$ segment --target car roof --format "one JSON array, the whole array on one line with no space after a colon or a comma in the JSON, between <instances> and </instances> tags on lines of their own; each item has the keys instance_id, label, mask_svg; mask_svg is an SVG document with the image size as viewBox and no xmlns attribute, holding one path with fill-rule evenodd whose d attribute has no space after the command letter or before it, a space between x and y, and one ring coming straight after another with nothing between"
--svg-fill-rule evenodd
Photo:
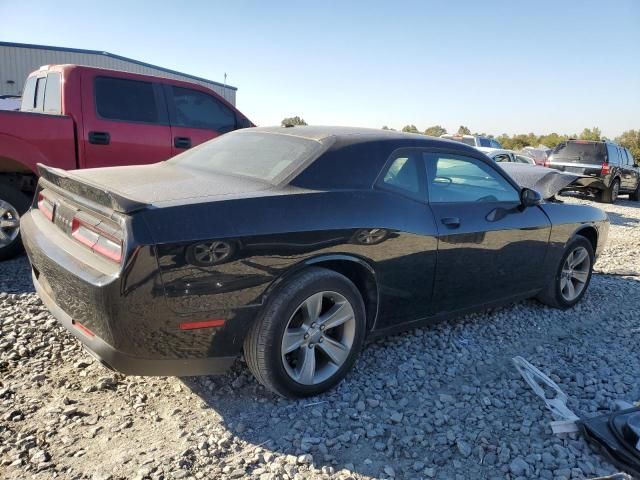
<instances>
[{"instance_id":1,"label":"car roof","mask_svg":"<svg viewBox=\"0 0 640 480\"><path fill-rule=\"evenodd\" d=\"M256 132L288 135L322 142L338 140L343 140L349 143L359 143L385 141L408 141L412 143L423 143L427 146L441 146L452 147L458 150L467 150L473 147L443 138L435 137L419 134L388 130L369 128L337 126L294 126L288 127L271 126L236 130L233 134L241 134L245 132Z\"/></svg>"}]
</instances>

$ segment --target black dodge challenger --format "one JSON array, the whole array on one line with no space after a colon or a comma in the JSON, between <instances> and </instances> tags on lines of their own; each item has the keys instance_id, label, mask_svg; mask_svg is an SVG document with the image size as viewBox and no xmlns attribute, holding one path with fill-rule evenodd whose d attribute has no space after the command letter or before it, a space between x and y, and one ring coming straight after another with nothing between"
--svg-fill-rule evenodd
<instances>
[{"instance_id":1,"label":"black dodge challenger","mask_svg":"<svg viewBox=\"0 0 640 480\"><path fill-rule=\"evenodd\" d=\"M69 172L41 166L41 177L32 210L22 218L21 226L37 292L56 318L106 366L127 374L179 376L222 373L242 351L251 370L263 385L283 396L305 396L320 393L339 382L353 365L365 339L480 309L533 296L558 309L572 307L586 293L596 256L605 247L609 219L600 209L545 200L538 192L518 184L504 169L475 149L461 143L404 133L334 127L248 128L227 134L166 161L154 165L93 169Z\"/></svg>"}]
</instances>

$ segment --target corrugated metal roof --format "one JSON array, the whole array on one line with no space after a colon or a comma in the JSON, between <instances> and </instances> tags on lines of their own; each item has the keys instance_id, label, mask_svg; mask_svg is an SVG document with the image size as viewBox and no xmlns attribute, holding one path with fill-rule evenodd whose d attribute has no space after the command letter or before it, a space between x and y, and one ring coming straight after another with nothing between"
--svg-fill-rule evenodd
<instances>
[{"instance_id":1,"label":"corrugated metal roof","mask_svg":"<svg viewBox=\"0 0 640 480\"><path fill-rule=\"evenodd\" d=\"M139 65L144 67L151 68L171 74L189 78L201 82L205 82L236 91L238 88L229 85L189 74L162 67L133 59L104 51L81 49L30 44L7 42L0 41L0 46L19 48L35 49L56 51L73 53L77 53L103 56Z\"/></svg>"}]
</instances>

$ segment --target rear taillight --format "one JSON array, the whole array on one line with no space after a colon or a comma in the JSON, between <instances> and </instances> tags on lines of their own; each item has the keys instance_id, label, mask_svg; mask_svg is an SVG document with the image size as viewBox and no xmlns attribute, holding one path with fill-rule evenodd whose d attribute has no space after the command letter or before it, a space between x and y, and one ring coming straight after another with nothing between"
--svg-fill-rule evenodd
<instances>
[{"instance_id":1,"label":"rear taillight","mask_svg":"<svg viewBox=\"0 0 640 480\"><path fill-rule=\"evenodd\" d=\"M545 158L543 162L543 166L546 167L550 167L551 165L551 156Z\"/></svg>"},{"instance_id":2,"label":"rear taillight","mask_svg":"<svg viewBox=\"0 0 640 480\"><path fill-rule=\"evenodd\" d=\"M51 221L53 221L54 208L54 203L49 199L41 192L38 194L38 198L37 205L39 210Z\"/></svg>"},{"instance_id":3,"label":"rear taillight","mask_svg":"<svg viewBox=\"0 0 640 480\"><path fill-rule=\"evenodd\" d=\"M93 225L76 216L72 222L71 236L76 240L88 247L94 252L115 262L120 263L122 256L122 240L116 237L113 233L106 230L99 225Z\"/></svg>"},{"instance_id":4,"label":"rear taillight","mask_svg":"<svg viewBox=\"0 0 640 480\"><path fill-rule=\"evenodd\" d=\"M610 165L607 163L602 163L601 168L601 174L604 175L609 174L610 172Z\"/></svg>"}]
</instances>

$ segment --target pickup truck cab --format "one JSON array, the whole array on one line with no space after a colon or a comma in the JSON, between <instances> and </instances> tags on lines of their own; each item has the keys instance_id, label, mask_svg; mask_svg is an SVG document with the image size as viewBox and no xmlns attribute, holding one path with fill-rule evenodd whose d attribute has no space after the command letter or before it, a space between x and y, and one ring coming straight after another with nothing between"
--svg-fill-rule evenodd
<instances>
[{"instance_id":1,"label":"pickup truck cab","mask_svg":"<svg viewBox=\"0 0 640 480\"><path fill-rule=\"evenodd\" d=\"M74 65L54 65L42 67L29 75L26 81L19 111L0 111L0 259L7 258L20 251L19 218L29 207L36 185L38 163L67 170L113 166L155 163L169 158L205 141L230 131L255 126L230 103L210 89L198 84L119 71Z\"/></svg>"}]
</instances>

